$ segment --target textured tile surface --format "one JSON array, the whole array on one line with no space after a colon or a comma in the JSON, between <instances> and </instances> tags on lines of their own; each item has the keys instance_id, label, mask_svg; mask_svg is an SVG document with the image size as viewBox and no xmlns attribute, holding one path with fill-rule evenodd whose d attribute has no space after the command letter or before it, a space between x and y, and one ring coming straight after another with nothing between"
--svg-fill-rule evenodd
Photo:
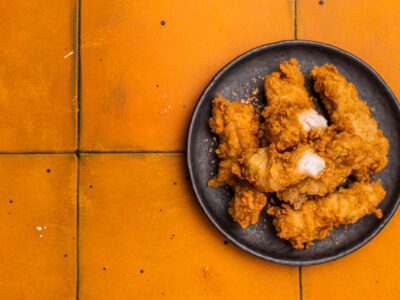
<instances>
[{"instance_id":1,"label":"textured tile surface","mask_svg":"<svg viewBox=\"0 0 400 300\"><path fill-rule=\"evenodd\" d=\"M238 55L254 47L279 40L294 38L294 1L237 0L229 1L158 1L100 0L100 1L82 1L82 126L81 147L86 150L184 150L188 123L194 106L202 91L218 70Z\"/></svg>"},{"instance_id":2,"label":"textured tile surface","mask_svg":"<svg viewBox=\"0 0 400 300\"><path fill-rule=\"evenodd\" d=\"M81 168L80 222L80 298L85 299L242 299L248 297L268 297L268 299L298 299L298 268L272 264L246 254L230 244L224 245L224 238L211 225L202 213L193 196L185 172L184 158L182 154L153 154L149 155L137 154L107 154L99 155L82 156Z\"/></svg>"},{"instance_id":3,"label":"textured tile surface","mask_svg":"<svg viewBox=\"0 0 400 300\"><path fill-rule=\"evenodd\" d=\"M76 163L74 155L0 155L0 238L1 242L0 253L0 290L2 299L74 299L76 282Z\"/></svg>"},{"instance_id":4,"label":"textured tile surface","mask_svg":"<svg viewBox=\"0 0 400 300\"><path fill-rule=\"evenodd\" d=\"M398 282L400 279L398 253L400 246L400 216L398 212L396 214L386 227L369 243L357 251L337 261L317 266L305 267L302 268L303 300L318 299L396 299L400 298L400 289Z\"/></svg>"},{"instance_id":5,"label":"textured tile surface","mask_svg":"<svg viewBox=\"0 0 400 300\"><path fill-rule=\"evenodd\" d=\"M0 152L59 151L72 151L76 148L75 123L76 118L75 79L75 55L68 56L70 52L74 50L75 1L66 0L48 1L34 1L16 0L14 1L1 1L0 8L2 15L0 19L0 140Z\"/></svg>"}]
</instances>

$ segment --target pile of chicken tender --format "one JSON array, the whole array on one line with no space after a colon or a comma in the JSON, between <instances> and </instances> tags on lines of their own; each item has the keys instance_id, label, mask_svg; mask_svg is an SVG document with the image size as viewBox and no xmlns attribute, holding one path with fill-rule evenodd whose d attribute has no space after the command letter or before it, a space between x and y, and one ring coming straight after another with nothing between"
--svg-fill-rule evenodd
<instances>
[{"instance_id":1,"label":"pile of chicken tender","mask_svg":"<svg viewBox=\"0 0 400 300\"><path fill-rule=\"evenodd\" d=\"M265 77L264 85L267 103L262 111L263 123L251 104L246 104L239 101L230 102L219 95L212 101L212 116L209 120L210 129L219 136L219 145L215 151L220 160L217 174L209 180L208 186L220 186L229 185L235 193L229 204L229 215L244 228L258 222L260 213L265 207L267 213L273 217L273 224L279 237L288 240L294 248L308 248L317 239L325 239L334 227L354 223L364 216L370 214L375 214L377 218L382 218L382 211L376 207L385 198L385 191L379 181L371 181L370 176L382 170L387 165L388 140L379 129L366 103L359 99L355 86L349 82L331 65L316 66L308 73L314 81L314 89L318 94L328 116L328 120L314 109L314 104L304 85L304 77L299 69L297 59L281 62L278 69Z\"/></svg>"}]
</instances>

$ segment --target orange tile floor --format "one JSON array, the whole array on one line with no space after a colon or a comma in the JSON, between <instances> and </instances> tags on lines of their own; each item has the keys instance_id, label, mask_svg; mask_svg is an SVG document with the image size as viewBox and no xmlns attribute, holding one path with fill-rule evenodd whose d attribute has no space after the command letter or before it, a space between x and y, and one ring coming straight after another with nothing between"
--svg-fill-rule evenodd
<instances>
[{"instance_id":1,"label":"orange tile floor","mask_svg":"<svg viewBox=\"0 0 400 300\"><path fill-rule=\"evenodd\" d=\"M0 35L2 39L0 46L0 225L0 299L181 299L241 299L259 296L269 299L400 299L400 261L397 255L400 248L400 218L398 212L378 236L361 249L342 259L322 265L298 268L273 264L248 255L227 242L210 224L197 205L187 178L185 162L185 138L191 112L202 90L219 69L242 52L266 43L296 38L326 42L354 53L379 72L396 94L400 96L400 23L398 19L399 1L289 0L283 1L261 0L200 1L136 0L77 0L37 1L0 1Z\"/></svg>"}]
</instances>

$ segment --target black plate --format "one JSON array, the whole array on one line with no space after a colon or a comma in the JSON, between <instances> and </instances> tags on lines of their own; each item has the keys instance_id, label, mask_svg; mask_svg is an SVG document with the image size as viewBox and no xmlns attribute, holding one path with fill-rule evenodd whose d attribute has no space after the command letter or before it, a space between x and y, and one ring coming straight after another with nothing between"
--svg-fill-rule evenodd
<instances>
[{"instance_id":1,"label":"black plate","mask_svg":"<svg viewBox=\"0 0 400 300\"><path fill-rule=\"evenodd\" d=\"M201 96L195 108L189 128L187 144L187 157L190 176L194 191L201 207L209 219L220 232L235 245L247 252L269 261L291 265L307 265L323 263L345 256L367 243L383 228L395 212L400 200L400 168L399 164L400 142L400 106L390 89L376 72L364 62L350 53L329 45L310 41L284 41L256 48L238 57L221 70L212 80ZM216 158L214 152L208 153L213 136L207 123L211 115L211 102L218 93L231 101L246 98L256 87L261 91L256 97L259 102L266 104L263 86L263 77L278 67L280 62L294 57L298 60L300 67L306 78L306 84L310 94L317 98L311 87L312 83L308 73L313 66L327 63L335 65L341 74L356 86L360 98L366 101L374 116L390 143L387 167L373 179L381 179L387 194L379 206L383 213L383 218L378 219L373 215L369 215L346 228L342 226L334 229L329 237L315 242L309 249L301 250L295 249L286 241L277 237L270 218L263 209L258 223L245 229L233 221L228 212L228 202L233 194L227 195L227 188L208 187L207 182L210 178L210 172L217 172L217 165L210 162Z\"/></svg>"}]
</instances>

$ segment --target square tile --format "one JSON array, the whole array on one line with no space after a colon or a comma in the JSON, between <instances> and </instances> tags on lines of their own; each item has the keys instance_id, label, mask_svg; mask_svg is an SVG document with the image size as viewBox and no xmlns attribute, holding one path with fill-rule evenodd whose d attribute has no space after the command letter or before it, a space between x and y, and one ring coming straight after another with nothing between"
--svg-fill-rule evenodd
<instances>
[{"instance_id":1,"label":"square tile","mask_svg":"<svg viewBox=\"0 0 400 300\"><path fill-rule=\"evenodd\" d=\"M241 53L263 44L294 37L294 1L237 0L229 1L158 1L98 0L100 1L82 1L82 111L81 149L87 150L184 150L189 119L195 104L202 91L218 70Z\"/></svg>"},{"instance_id":2,"label":"square tile","mask_svg":"<svg viewBox=\"0 0 400 300\"><path fill-rule=\"evenodd\" d=\"M298 1L297 8L297 18L298 38L323 42L339 47L356 55L370 65L379 73L392 89L395 94L400 95L400 83L398 79L400 76L400 68L394 67L400 65L400 41L398 38L400 31L400 24L398 21L398 12L400 9L400 1L386 1L384 4L378 1L366 0L358 0L354 1L338 0L332 1L326 0L324 1Z\"/></svg>"},{"instance_id":3,"label":"square tile","mask_svg":"<svg viewBox=\"0 0 400 300\"><path fill-rule=\"evenodd\" d=\"M76 51L74 42L75 36L75 1L64 0L52 1L34 1L17 0L13 1L1 1L0 9L3 13L0 19L0 35L2 39L0 46L0 55L1 59L0 72L0 152L60 151L72 151L76 148L75 135L76 110L75 71L75 55L70 55L71 51Z\"/></svg>"},{"instance_id":4,"label":"square tile","mask_svg":"<svg viewBox=\"0 0 400 300\"><path fill-rule=\"evenodd\" d=\"M2 299L75 299L76 291L76 175L76 163L74 155L0 155L0 239L2 243L0 250L0 290Z\"/></svg>"},{"instance_id":5,"label":"square tile","mask_svg":"<svg viewBox=\"0 0 400 300\"><path fill-rule=\"evenodd\" d=\"M398 257L398 253L400 248L400 214L398 211L386 226L375 238L366 245L352 254L336 261L321 265L302 268L303 300L324 299L352 299L356 300L361 299L400 299L400 288L398 284L400 278L400 274L397 268L400 264Z\"/></svg>"},{"instance_id":6,"label":"square tile","mask_svg":"<svg viewBox=\"0 0 400 300\"><path fill-rule=\"evenodd\" d=\"M90 154L81 156L80 195L80 275L79 282L81 299L240 299L262 297L270 299L299 299L298 268L269 263L245 253L229 243L225 244L224 239L210 223L203 214L192 194L190 184L187 178L183 154Z\"/></svg>"}]
</instances>

